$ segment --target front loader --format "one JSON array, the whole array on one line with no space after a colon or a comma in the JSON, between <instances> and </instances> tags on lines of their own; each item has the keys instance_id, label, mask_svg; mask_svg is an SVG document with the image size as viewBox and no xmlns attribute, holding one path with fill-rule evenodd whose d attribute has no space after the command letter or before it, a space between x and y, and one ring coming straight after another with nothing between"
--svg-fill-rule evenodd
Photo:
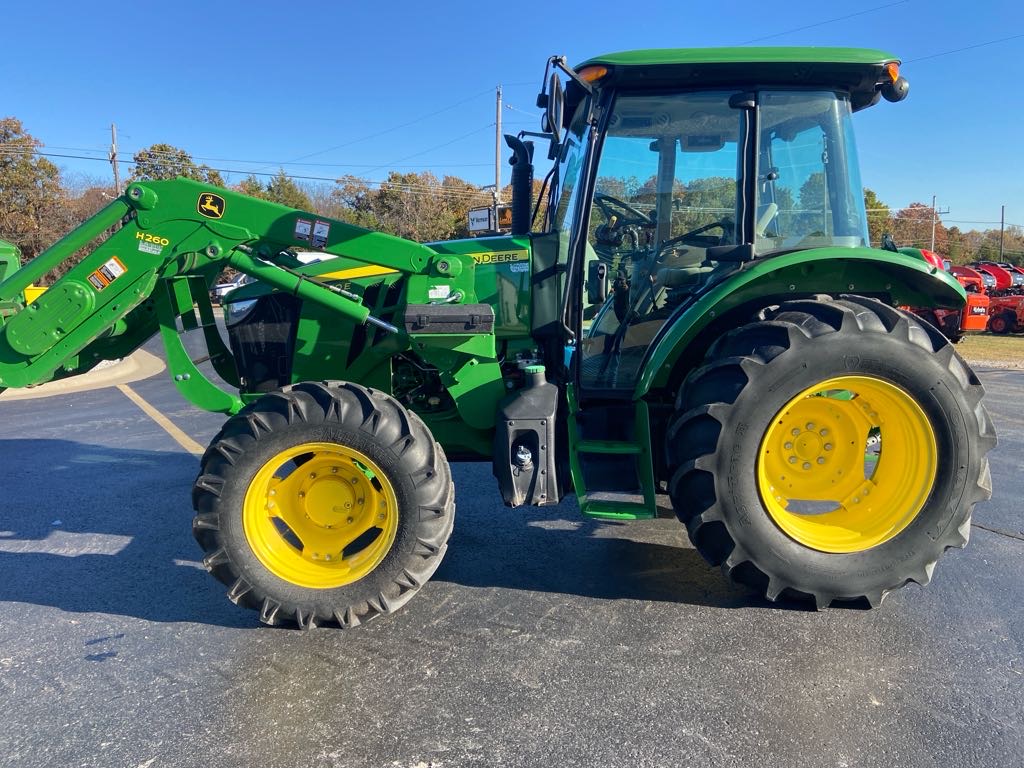
<instances>
[{"instance_id":1,"label":"front loader","mask_svg":"<svg viewBox=\"0 0 1024 769\"><path fill-rule=\"evenodd\" d=\"M86 371L102 360L123 357L159 331L173 382L188 401L229 417L204 454L193 490L193 530L208 570L227 587L228 598L271 624L354 626L402 607L441 564L454 521L453 460L490 462L506 505L554 505L572 492L584 517L619 521L656 517L665 494L703 557L768 599L879 604L887 593L912 581L925 585L944 550L966 545L973 506L991 495L987 453L996 442L980 382L941 333L896 306L960 308L965 292L952 276L913 256L870 249L851 121L853 112L908 93L893 55L862 49L743 48L636 51L597 57L574 69L558 56L549 61L538 103L545 111L543 132L512 137L513 221L510 235L420 244L184 179L134 182L116 202L0 283L0 387L23 387ZM227 266L256 279L224 297L225 343L208 296ZM42 296L22 307L24 288L69 259L74 265ZM189 357L180 338L187 330L204 333L215 377ZM533 137L548 151L542 206L533 199ZM322 251L325 261L303 265L299 251Z\"/></svg>"}]
</instances>

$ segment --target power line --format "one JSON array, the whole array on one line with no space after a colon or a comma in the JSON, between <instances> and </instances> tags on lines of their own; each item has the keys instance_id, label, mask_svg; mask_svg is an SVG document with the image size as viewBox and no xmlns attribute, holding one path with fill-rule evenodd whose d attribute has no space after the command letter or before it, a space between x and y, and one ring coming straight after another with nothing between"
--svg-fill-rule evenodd
<instances>
[{"instance_id":1,"label":"power line","mask_svg":"<svg viewBox=\"0 0 1024 769\"><path fill-rule=\"evenodd\" d=\"M278 161L213 157L205 156L188 156L193 160L197 160L213 162L245 163L267 166L271 165L278 166L293 165L298 166L352 168L374 168L378 166L370 163L310 163ZM120 154L133 156L141 152L151 156L177 158L181 156L180 152L153 150L149 148L144 148L136 151L125 151ZM472 167L489 166L489 163L460 163L438 162L434 164L409 164L413 165L443 165L451 167Z\"/></svg>"},{"instance_id":2,"label":"power line","mask_svg":"<svg viewBox=\"0 0 1024 769\"><path fill-rule=\"evenodd\" d=\"M418 183L394 182L387 180L375 180L349 175L350 179L372 186L405 190L411 194L430 195L440 195L452 197L476 197L485 193L478 189L457 189L445 188L441 186ZM258 176L271 178L276 177L277 173L250 171L228 168L211 168L207 169L220 173ZM42 152L22 153L21 154L33 154L46 157L68 158L104 162L108 162L105 158ZM321 176L285 174L286 178L304 181L320 181L337 183L339 178ZM133 161L121 161L128 165L135 166L140 165Z\"/></svg>"},{"instance_id":3,"label":"power line","mask_svg":"<svg viewBox=\"0 0 1024 769\"><path fill-rule=\"evenodd\" d=\"M189 160L234 163L250 163L255 165L278 166L291 165L330 168L364 168L373 169L381 167L380 164L364 163L284 163L277 161L209 157L188 155ZM26 145L0 143L0 153L27 155L36 154L45 156L108 160L108 158L96 158L73 155L63 155L56 153L39 152ZM178 159L182 157L181 152L175 152L145 149L136 151L118 151L119 162L128 163L134 162L128 159L141 152L156 159ZM430 167L439 165L449 167L489 167L492 163L456 163L444 161L436 161L432 163L402 164L411 167ZM87 152L92 150L77 148L67 148ZM56 149L62 148L45 145L49 148Z\"/></svg>"},{"instance_id":4,"label":"power line","mask_svg":"<svg viewBox=\"0 0 1024 769\"><path fill-rule=\"evenodd\" d=\"M1024 33L992 40L964 47L928 55L907 60L904 63L918 62L965 51L971 50L1024 37Z\"/></svg>"},{"instance_id":5,"label":"power line","mask_svg":"<svg viewBox=\"0 0 1024 769\"><path fill-rule=\"evenodd\" d=\"M384 130L375 132L353 140L295 158L286 164L290 164L333 151L410 126L423 121L473 100L491 92L490 87L485 90L452 104L408 122L400 124Z\"/></svg>"},{"instance_id":6,"label":"power line","mask_svg":"<svg viewBox=\"0 0 1024 769\"><path fill-rule=\"evenodd\" d=\"M892 2L879 6L842 16L776 33L744 41L739 45L745 45L779 37L793 33L822 26L875 12L881 10L909 2L909 0L897 0L896 2Z\"/></svg>"},{"instance_id":7,"label":"power line","mask_svg":"<svg viewBox=\"0 0 1024 769\"><path fill-rule=\"evenodd\" d=\"M390 161L372 168L368 173L378 169L399 164L404 161L450 145L469 137L484 130L488 130L495 125L492 123L485 126L480 127L449 141L443 143L404 157L397 160Z\"/></svg>"}]
</instances>

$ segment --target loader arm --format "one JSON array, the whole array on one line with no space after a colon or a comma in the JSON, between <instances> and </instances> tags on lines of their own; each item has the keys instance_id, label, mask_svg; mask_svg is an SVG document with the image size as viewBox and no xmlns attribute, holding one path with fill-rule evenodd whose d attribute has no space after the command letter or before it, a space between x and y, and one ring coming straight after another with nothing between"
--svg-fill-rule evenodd
<instances>
[{"instance_id":1,"label":"loader arm","mask_svg":"<svg viewBox=\"0 0 1024 769\"><path fill-rule=\"evenodd\" d=\"M436 251L420 244L181 178L175 180L131 183L124 194L43 253L11 274L9 269L0 286L0 304L15 307L15 311L0 319L0 389L29 386L85 372L101 361L125 357L160 330L174 381L186 396L202 408L230 413L239 410L242 401L208 381L186 354L178 331L203 329L212 362L219 375L233 385L239 384L232 357L217 331L208 290L227 266L279 289L324 306L358 323L375 322L394 333L404 333L372 317L357 295L303 275L291 249L317 250L359 264L373 264L411 275L437 271ZM26 306L22 304L23 289L64 263L74 263L42 296ZM472 259L466 258L456 271L461 285L471 285ZM452 271L452 256L440 261L442 270Z\"/></svg>"}]
</instances>

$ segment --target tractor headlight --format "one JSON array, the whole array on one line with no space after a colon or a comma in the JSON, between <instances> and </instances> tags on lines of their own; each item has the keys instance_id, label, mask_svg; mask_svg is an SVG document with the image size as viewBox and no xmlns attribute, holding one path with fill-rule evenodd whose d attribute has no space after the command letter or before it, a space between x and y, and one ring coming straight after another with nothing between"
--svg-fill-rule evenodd
<instances>
[{"instance_id":1,"label":"tractor headlight","mask_svg":"<svg viewBox=\"0 0 1024 769\"><path fill-rule=\"evenodd\" d=\"M225 321L226 325L233 325L241 321L253 310L259 299L250 299L231 303L225 304Z\"/></svg>"}]
</instances>

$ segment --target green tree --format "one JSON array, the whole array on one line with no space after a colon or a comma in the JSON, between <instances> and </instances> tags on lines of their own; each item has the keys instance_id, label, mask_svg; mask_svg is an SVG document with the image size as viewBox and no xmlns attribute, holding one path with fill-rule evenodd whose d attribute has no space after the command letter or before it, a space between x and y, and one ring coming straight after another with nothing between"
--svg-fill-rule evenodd
<instances>
[{"instance_id":1,"label":"green tree","mask_svg":"<svg viewBox=\"0 0 1024 769\"><path fill-rule=\"evenodd\" d=\"M24 130L22 123L14 117L0 119L0 237L19 245L25 259L33 258L55 242L67 230L66 211L66 196L61 184L59 169L51 161L34 153L44 144Z\"/></svg>"},{"instance_id":2,"label":"green tree","mask_svg":"<svg viewBox=\"0 0 1024 769\"><path fill-rule=\"evenodd\" d=\"M864 187L864 200L867 217L869 236L869 243L877 247L881 242L883 234L891 231L891 212L888 205L881 201L873 190Z\"/></svg>"},{"instance_id":3,"label":"green tree","mask_svg":"<svg viewBox=\"0 0 1024 769\"><path fill-rule=\"evenodd\" d=\"M338 218L351 224L369 229L377 230L381 228L374 211L374 191L366 181L358 177L348 175L338 179L330 197Z\"/></svg>"},{"instance_id":4,"label":"green tree","mask_svg":"<svg viewBox=\"0 0 1024 769\"><path fill-rule=\"evenodd\" d=\"M826 207L828 201L825 176L823 171L811 173L800 187L798 194L798 205L801 212L794 216L794 222L791 228L791 233L806 236L811 235L826 236L831 234L831 224Z\"/></svg>"},{"instance_id":5,"label":"green tree","mask_svg":"<svg viewBox=\"0 0 1024 769\"><path fill-rule=\"evenodd\" d=\"M683 186L677 178L674 183L674 202L678 203L679 213L674 214L671 232L672 236L677 236L711 223L735 219L737 185L735 179L727 177L706 177L693 180ZM711 234L719 234L718 230Z\"/></svg>"},{"instance_id":6,"label":"green tree","mask_svg":"<svg viewBox=\"0 0 1024 769\"><path fill-rule=\"evenodd\" d=\"M270 201L305 211L311 210L313 206L308 195L290 178L286 175L283 169L279 169L279 173L267 183L265 198Z\"/></svg>"},{"instance_id":7,"label":"green tree","mask_svg":"<svg viewBox=\"0 0 1024 769\"><path fill-rule=\"evenodd\" d=\"M265 198L266 191L261 181L254 175L250 175L243 180L234 187L235 190L243 194L259 198Z\"/></svg>"},{"instance_id":8,"label":"green tree","mask_svg":"<svg viewBox=\"0 0 1024 769\"><path fill-rule=\"evenodd\" d=\"M449 176L439 179L431 172L403 173L391 171L385 181L375 188L365 180L352 176L340 177L332 194L338 217L353 224L422 242L462 237L468 234L468 209L472 206L489 204L491 197L475 186L457 177Z\"/></svg>"},{"instance_id":9,"label":"green tree","mask_svg":"<svg viewBox=\"0 0 1024 769\"><path fill-rule=\"evenodd\" d=\"M965 264L969 261L966 257L963 241L963 235L957 226L952 226L947 231L947 240L945 256L949 258L954 264Z\"/></svg>"},{"instance_id":10,"label":"green tree","mask_svg":"<svg viewBox=\"0 0 1024 769\"><path fill-rule=\"evenodd\" d=\"M165 143L158 143L139 151L133 157L135 168L131 180L160 180L184 177L205 183L223 187L224 181L219 172L205 165L197 165L186 151Z\"/></svg>"},{"instance_id":11,"label":"green tree","mask_svg":"<svg viewBox=\"0 0 1024 769\"><path fill-rule=\"evenodd\" d=\"M899 247L929 248L931 243L931 232L933 211L931 207L920 202L912 202L907 207L900 210L892 217L891 235ZM937 250L939 250L939 236L945 237L945 231L937 223L936 228Z\"/></svg>"}]
</instances>

